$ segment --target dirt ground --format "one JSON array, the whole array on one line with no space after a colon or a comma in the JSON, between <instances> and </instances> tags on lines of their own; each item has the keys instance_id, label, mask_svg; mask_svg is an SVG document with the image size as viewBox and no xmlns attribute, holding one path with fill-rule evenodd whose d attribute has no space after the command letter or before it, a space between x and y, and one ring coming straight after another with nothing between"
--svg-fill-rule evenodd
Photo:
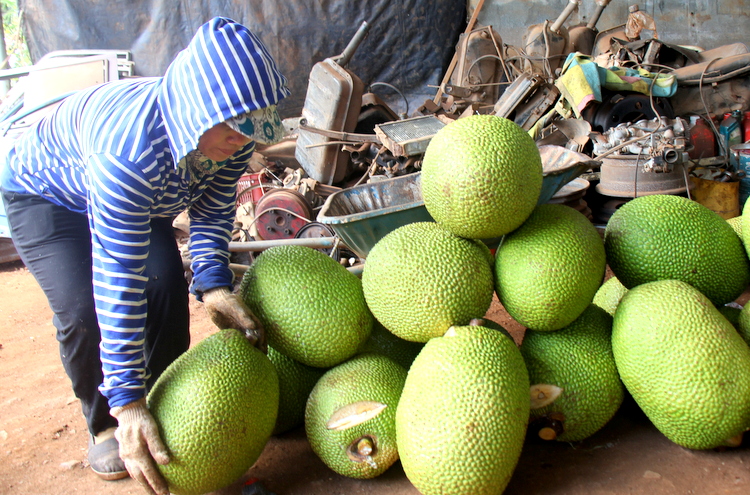
<instances>
[{"instance_id":1,"label":"dirt ground","mask_svg":"<svg viewBox=\"0 0 750 495\"><path fill-rule=\"evenodd\" d=\"M79 403L73 395L59 359L51 312L41 291L21 262L0 263L0 411L0 460L0 490L0 494L106 494L120 495L145 493L135 481L128 479L112 482L102 481L91 472L86 463L87 434ZM740 494L750 493L750 441L732 450L690 451L671 443L655 429L632 401L628 399L613 420L599 432L583 442L571 444L528 439L512 479L505 493L511 495ZM262 456L243 478L216 495L240 495L243 480L255 476L278 495L315 495L360 494L397 495L418 494L398 463L379 478L363 481L344 478L329 470L308 447L302 428L270 440ZM193 300L191 304L193 343L197 342L214 331L202 308ZM523 332L495 301L487 316L504 325L519 339Z\"/></svg>"}]
</instances>

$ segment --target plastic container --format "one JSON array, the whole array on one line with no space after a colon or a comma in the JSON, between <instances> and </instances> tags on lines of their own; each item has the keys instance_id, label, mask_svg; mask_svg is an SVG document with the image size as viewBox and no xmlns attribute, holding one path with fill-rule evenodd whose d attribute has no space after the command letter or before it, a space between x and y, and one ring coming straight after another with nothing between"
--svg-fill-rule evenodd
<instances>
[{"instance_id":1,"label":"plastic container","mask_svg":"<svg viewBox=\"0 0 750 495\"><path fill-rule=\"evenodd\" d=\"M696 160L716 156L716 143L714 133L705 120L698 116L690 116L691 126L689 132L689 140L693 147L688 153L690 159Z\"/></svg>"},{"instance_id":2,"label":"plastic container","mask_svg":"<svg viewBox=\"0 0 750 495\"><path fill-rule=\"evenodd\" d=\"M724 145L722 151L725 155L729 153L730 164L733 169L737 170L738 164L737 156L730 152L731 147L742 143L742 131L740 127L740 119L733 113L725 113L722 121L719 127L719 131Z\"/></svg>"},{"instance_id":3,"label":"plastic container","mask_svg":"<svg viewBox=\"0 0 750 495\"><path fill-rule=\"evenodd\" d=\"M745 111L743 117L742 123L743 139L743 143L750 142L750 111Z\"/></svg>"}]
</instances>

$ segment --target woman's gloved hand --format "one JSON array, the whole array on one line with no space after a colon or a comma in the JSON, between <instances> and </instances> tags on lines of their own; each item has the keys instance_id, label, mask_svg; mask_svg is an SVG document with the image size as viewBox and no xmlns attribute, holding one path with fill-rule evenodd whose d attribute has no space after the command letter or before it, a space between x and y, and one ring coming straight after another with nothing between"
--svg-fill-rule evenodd
<instances>
[{"instance_id":1,"label":"woman's gloved hand","mask_svg":"<svg viewBox=\"0 0 750 495\"><path fill-rule=\"evenodd\" d=\"M220 329L233 328L244 332L247 339L262 351L266 352L267 348L264 331L262 326L239 296L230 292L229 287L219 287L204 292L202 298L205 308L215 325Z\"/></svg>"},{"instance_id":2,"label":"woman's gloved hand","mask_svg":"<svg viewBox=\"0 0 750 495\"><path fill-rule=\"evenodd\" d=\"M162 465L166 464L170 461L167 449L159 435L157 424L147 408L145 397L120 407L115 407L110 410L110 414L118 420L118 426L115 432L115 436L119 443L119 449L120 457L125 464L127 470L131 477L139 482L150 495L169 495L168 485L157 469L155 462Z\"/></svg>"}]
</instances>

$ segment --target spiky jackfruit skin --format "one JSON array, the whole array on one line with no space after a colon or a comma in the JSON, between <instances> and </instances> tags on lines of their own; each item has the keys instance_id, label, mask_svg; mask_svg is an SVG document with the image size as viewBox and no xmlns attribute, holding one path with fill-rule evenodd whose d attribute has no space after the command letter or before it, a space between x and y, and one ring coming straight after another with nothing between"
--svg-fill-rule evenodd
<instances>
[{"instance_id":1,"label":"spiky jackfruit skin","mask_svg":"<svg viewBox=\"0 0 750 495\"><path fill-rule=\"evenodd\" d=\"M650 195L636 198L627 202L614 213L608 222L605 231L605 246L608 262L616 277L629 289L643 283L660 280L680 280L693 286L705 295L717 306L733 301L740 296L750 282L750 267L743 243L726 220L703 205L683 197L671 195Z\"/></svg>"},{"instance_id":2,"label":"spiky jackfruit skin","mask_svg":"<svg viewBox=\"0 0 750 495\"><path fill-rule=\"evenodd\" d=\"M621 405L624 397L624 388L615 364L611 343L612 315L592 303L579 317L566 327L554 332L527 332L520 348L528 370L531 384L551 384L562 389L561 395L550 405L530 411L532 421L549 417L560 418L563 429L556 437L557 441L571 442L580 441L594 434L610 421Z\"/></svg>"},{"instance_id":3,"label":"spiky jackfruit skin","mask_svg":"<svg viewBox=\"0 0 750 495\"><path fill-rule=\"evenodd\" d=\"M328 368L336 365L353 356L371 333L373 317L365 301L360 279L327 255L310 247L281 245L266 250L258 257L244 274L239 291L244 301L262 323L270 346L289 357L309 366Z\"/></svg>"},{"instance_id":4,"label":"spiky jackfruit skin","mask_svg":"<svg viewBox=\"0 0 750 495\"><path fill-rule=\"evenodd\" d=\"M637 285L624 296L614 316L612 340L613 352L622 381L639 406L657 428L671 441L689 449L712 449L750 428L750 348L731 324L706 297L690 284L675 280L662 280Z\"/></svg>"},{"instance_id":5,"label":"spiky jackfruit skin","mask_svg":"<svg viewBox=\"0 0 750 495\"><path fill-rule=\"evenodd\" d=\"M473 115L453 121L437 132L426 149L422 167L421 185L425 206L433 218L457 235L468 238L496 238L514 230L524 222L536 205L542 188L542 160L536 144L526 131L510 119L489 115Z\"/></svg>"},{"instance_id":6,"label":"spiky jackfruit skin","mask_svg":"<svg viewBox=\"0 0 750 495\"><path fill-rule=\"evenodd\" d=\"M389 357L408 370L412 363L423 347L423 343L417 342L413 342L402 339L386 329L377 319L374 323L372 332L370 336L360 349L360 353L371 352L377 353Z\"/></svg>"},{"instance_id":7,"label":"spiky jackfruit skin","mask_svg":"<svg viewBox=\"0 0 750 495\"><path fill-rule=\"evenodd\" d=\"M165 370L156 382L147 397L148 408L159 426L159 433L169 452L170 463L157 466L174 495L200 495L226 487L241 477L259 457L272 432L276 420L279 397L278 377L274 366L265 354L256 348L238 330L226 329L209 336L184 353Z\"/></svg>"},{"instance_id":8,"label":"spiky jackfruit skin","mask_svg":"<svg viewBox=\"0 0 750 495\"><path fill-rule=\"evenodd\" d=\"M414 342L425 342L431 338L441 336L450 326L468 324L471 319L484 315L491 305L494 289L493 274L487 255L487 247L475 241L456 236L437 222L417 222L400 227L390 232L375 244L368 255L362 274L362 285L366 301L376 319L399 338Z\"/></svg>"},{"instance_id":9,"label":"spiky jackfruit skin","mask_svg":"<svg viewBox=\"0 0 750 495\"><path fill-rule=\"evenodd\" d=\"M408 478L423 495L499 494L503 492L517 464L525 438L530 406L528 374L521 353L513 340L497 330L479 326L452 327L444 336L431 339L416 358L409 371L396 414L396 430L402 465Z\"/></svg>"},{"instance_id":10,"label":"spiky jackfruit skin","mask_svg":"<svg viewBox=\"0 0 750 495\"><path fill-rule=\"evenodd\" d=\"M553 331L564 327L576 319L591 302L603 279L606 267L605 251L601 238L593 224L579 211L562 204L544 204L538 206L523 225L505 237L502 243L496 250L495 277L496 292L500 301L515 320L528 328L540 331Z\"/></svg>"},{"instance_id":11,"label":"spiky jackfruit skin","mask_svg":"<svg viewBox=\"0 0 750 495\"><path fill-rule=\"evenodd\" d=\"M326 368L318 368L305 365L269 347L267 356L275 366L279 380L279 405L277 419L273 434L278 435L300 426L304 424L304 413L308 397L317 382L327 370Z\"/></svg>"}]
</instances>

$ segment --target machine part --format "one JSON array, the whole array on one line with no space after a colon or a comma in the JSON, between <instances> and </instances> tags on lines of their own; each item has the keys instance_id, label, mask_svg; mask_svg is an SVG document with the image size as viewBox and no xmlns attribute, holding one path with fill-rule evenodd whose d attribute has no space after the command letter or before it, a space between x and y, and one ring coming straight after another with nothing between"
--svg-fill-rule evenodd
<instances>
[{"instance_id":1,"label":"machine part","mask_svg":"<svg viewBox=\"0 0 750 495\"><path fill-rule=\"evenodd\" d=\"M590 124L583 119L571 118L552 121L545 130L545 136L536 140L537 146L548 145L557 145L580 152L587 144L590 140L591 128Z\"/></svg>"},{"instance_id":2,"label":"machine part","mask_svg":"<svg viewBox=\"0 0 750 495\"><path fill-rule=\"evenodd\" d=\"M616 151L621 154L659 156L668 164L673 164L683 161L683 155L688 145L687 129L688 125L686 121L679 117L672 119L662 117L649 120L642 120L632 123L623 123L609 129L595 138L593 149L593 154L598 156L612 153Z\"/></svg>"},{"instance_id":3,"label":"machine part","mask_svg":"<svg viewBox=\"0 0 750 495\"><path fill-rule=\"evenodd\" d=\"M681 194L689 191L689 183L685 164L676 165L662 172L650 172L645 169L649 156L627 155L613 155L602 159L600 181L595 190L605 196L633 198L646 195L659 194Z\"/></svg>"},{"instance_id":4,"label":"machine part","mask_svg":"<svg viewBox=\"0 0 750 495\"><path fill-rule=\"evenodd\" d=\"M386 148L396 156L404 156L409 157L423 154L433 136L447 124L435 116L420 116L408 119L376 125L375 133Z\"/></svg>"},{"instance_id":5,"label":"machine part","mask_svg":"<svg viewBox=\"0 0 750 495\"><path fill-rule=\"evenodd\" d=\"M313 208L305 197L296 191L289 189L283 188L273 190L266 194L258 203L255 209L255 224L260 238L264 240L273 240L293 238L301 228L313 219Z\"/></svg>"},{"instance_id":6,"label":"machine part","mask_svg":"<svg viewBox=\"0 0 750 495\"><path fill-rule=\"evenodd\" d=\"M565 49L569 42L569 35L567 30L563 25L570 15L577 9L579 0L569 0L567 5L555 21L551 25L549 21L529 27L523 38L523 49L527 57L524 66L526 71L546 77L555 77L555 71L562 65L562 60L565 54Z\"/></svg>"},{"instance_id":7,"label":"machine part","mask_svg":"<svg viewBox=\"0 0 750 495\"><path fill-rule=\"evenodd\" d=\"M249 201L256 203L270 190L279 185L274 185L272 180L264 171L256 173L243 175L239 180L237 186L237 204L238 206Z\"/></svg>"},{"instance_id":8,"label":"machine part","mask_svg":"<svg viewBox=\"0 0 750 495\"><path fill-rule=\"evenodd\" d=\"M313 249L329 249L334 247L338 240L336 237L318 237L314 238L293 238L273 240L254 240L242 242L229 242L229 250L232 252L260 252L272 247L279 246L302 246L309 247Z\"/></svg>"},{"instance_id":9,"label":"machine part","mask_svg":"<svg viewBox=\"0 0 750 495\"><path fill-rule=\"evenodd\" d=\"M673 119L675 115L668 98L653 97L653 103L658 115L653 112L650 96L638 93L621 94L616 93L605 97L600 105L588 105L582 113L583 118L590 123L594 131L605 132L610 128L623 123L636 122L644 119L649 120L661 116Z\"/></svg>"},{"instance_id":10,"label":"machine part","mask_svg":"<svg viewBox=\"0 0 750 495\"><path fill-rule=\"evenodd\" d=\"M500 48L502 41L499 34L490 26L483 26L460 36L457 48L458 58L456 68L451 77L451 83L445 86L446 93L473 103L492 105L498 98L501 92L503 82L509 80Z\"/></svg>"},{"instance_id":11,"label":"machine part","mask_svg":"<svg viewBox=\"0 0 750 495\"><path fill-rule=\"evenodd\" d=\"M601 165L600 161L593 160L587 155L560 146L552 145L543 145L538 147L542 161L543 167L543 184L539 199L537 204L542 204L547 202L562 188L571 181L590 169L597 168Z\"/></svg>"},{"instance_id":12,"label":"machine part","mask_svg":"<svg viewBox=\"0 0 750 495\"><path fill-rule=\"evenodd\" d=\"M362 100L362 104L355 132L359 134L373 134L376 125L381 123L399 120L400 116L395 113L386 103L375 94L368 92L363 95ZM375 85L386 84L384 83L373 83L371 87ZM408 101L406 101L406 111L408 114Z\"/></svg>"},{"instance_id":13,"label":"machine part","mask_svg":"<svg viewBox=\"0 0 750 495\"><path fill-rule=\"evenodd\" d=\"M455 52L448 68L445 73L435 96L432 101L435 106L440 105L446 84L448 83L458 62L458 52ZM480 12L483 6L485 0L478 0L477 4L469 20L465 29L464 34L468 34L473 30ZM429 107L426 101L425 106Z\"/></svg>"},{"instance_id":14,"label":"machine part","mask_svg":"<svg viewBox=\"0 0 750 495\"><path fill-rule=\"evenodd\" d=\"M513 114L517 107L530 98L534 93L544 82L542 78L536 75L525 73L521 73L506 89L505 91L495 104L492 113L497 116L508 118Z\"/></svg>"},{"instance_id":15,"label":"machine part","mask_svg":"<svg viewBox=\"0 0 750 495\"><path fill-rule=\"evenodd\" d=\"M591 55L593 50L595 40L598 32L595 26L600 18L604 10L612 0L596 0L597 8L587 24L584 24L572 27L568 30L569 38L568 44L564 52L567 53L579 52L587 55Z\"/></svg>"},{"instance_id":16,"label":"machine part","mask_svg":"<svg viewBox=\"0 0 750 495\"><path fill-rule=\"evenodd\" d=\"M364 21L342 54L334 58L328 58L314 65L311 71L304 105L301 114L308 127L299 125L295 157L311 178L329 185L343 181L347 177L350 156L337 145L325 145L332 139L320 133L312 132L309 128L347 133L355 130L361 106L364 84L354 73L344 68L369 30L369 24Z\"/></svg>"},{"instance_id":17,"label":"machine part","mask_svg":"<svg viewBox=\"0 0 750 495\"><path fill-rule=\"evenodd\" d=\"M723 47L729 54L720 54L711 49L712 54L700 53L701 57L711 57L702 62L677 69L673 71L678 83L677 90L671 99L674 109L679 115L688 114L705 115L707 112L718 115L735 110L747 108L750 104L750 55L743 43L739 46L736 44Z\"/></svg>"},{"instance_id":18,"label":"machine part","mask_svg":"<svg viewBox=\"0 0 750 495\"><path fill-rule=\"evenodd\" d=\"M541 86L525 101L516 107L513 121L525 130L529 130L536 124L538 120L550 110L558 99L561 94L559 90L553 83L543 82Z\"/></svg>"},{"instance_id":19,"label":"machine part","mask_svg":"<svg viewBox=\"0 0 750 495\"><path fill-rule=\"evenodd\" d=\"M331 228L324 224L319 222L311 222L300 228L294 238L297 239L319 239L336 237L335 232ZM333 246L317 248L318 251L320 251L329 256L337 261L341 261L342 255L341 251L339 248L339 243L335 242Z\"/></svg>"}]
</instances>

